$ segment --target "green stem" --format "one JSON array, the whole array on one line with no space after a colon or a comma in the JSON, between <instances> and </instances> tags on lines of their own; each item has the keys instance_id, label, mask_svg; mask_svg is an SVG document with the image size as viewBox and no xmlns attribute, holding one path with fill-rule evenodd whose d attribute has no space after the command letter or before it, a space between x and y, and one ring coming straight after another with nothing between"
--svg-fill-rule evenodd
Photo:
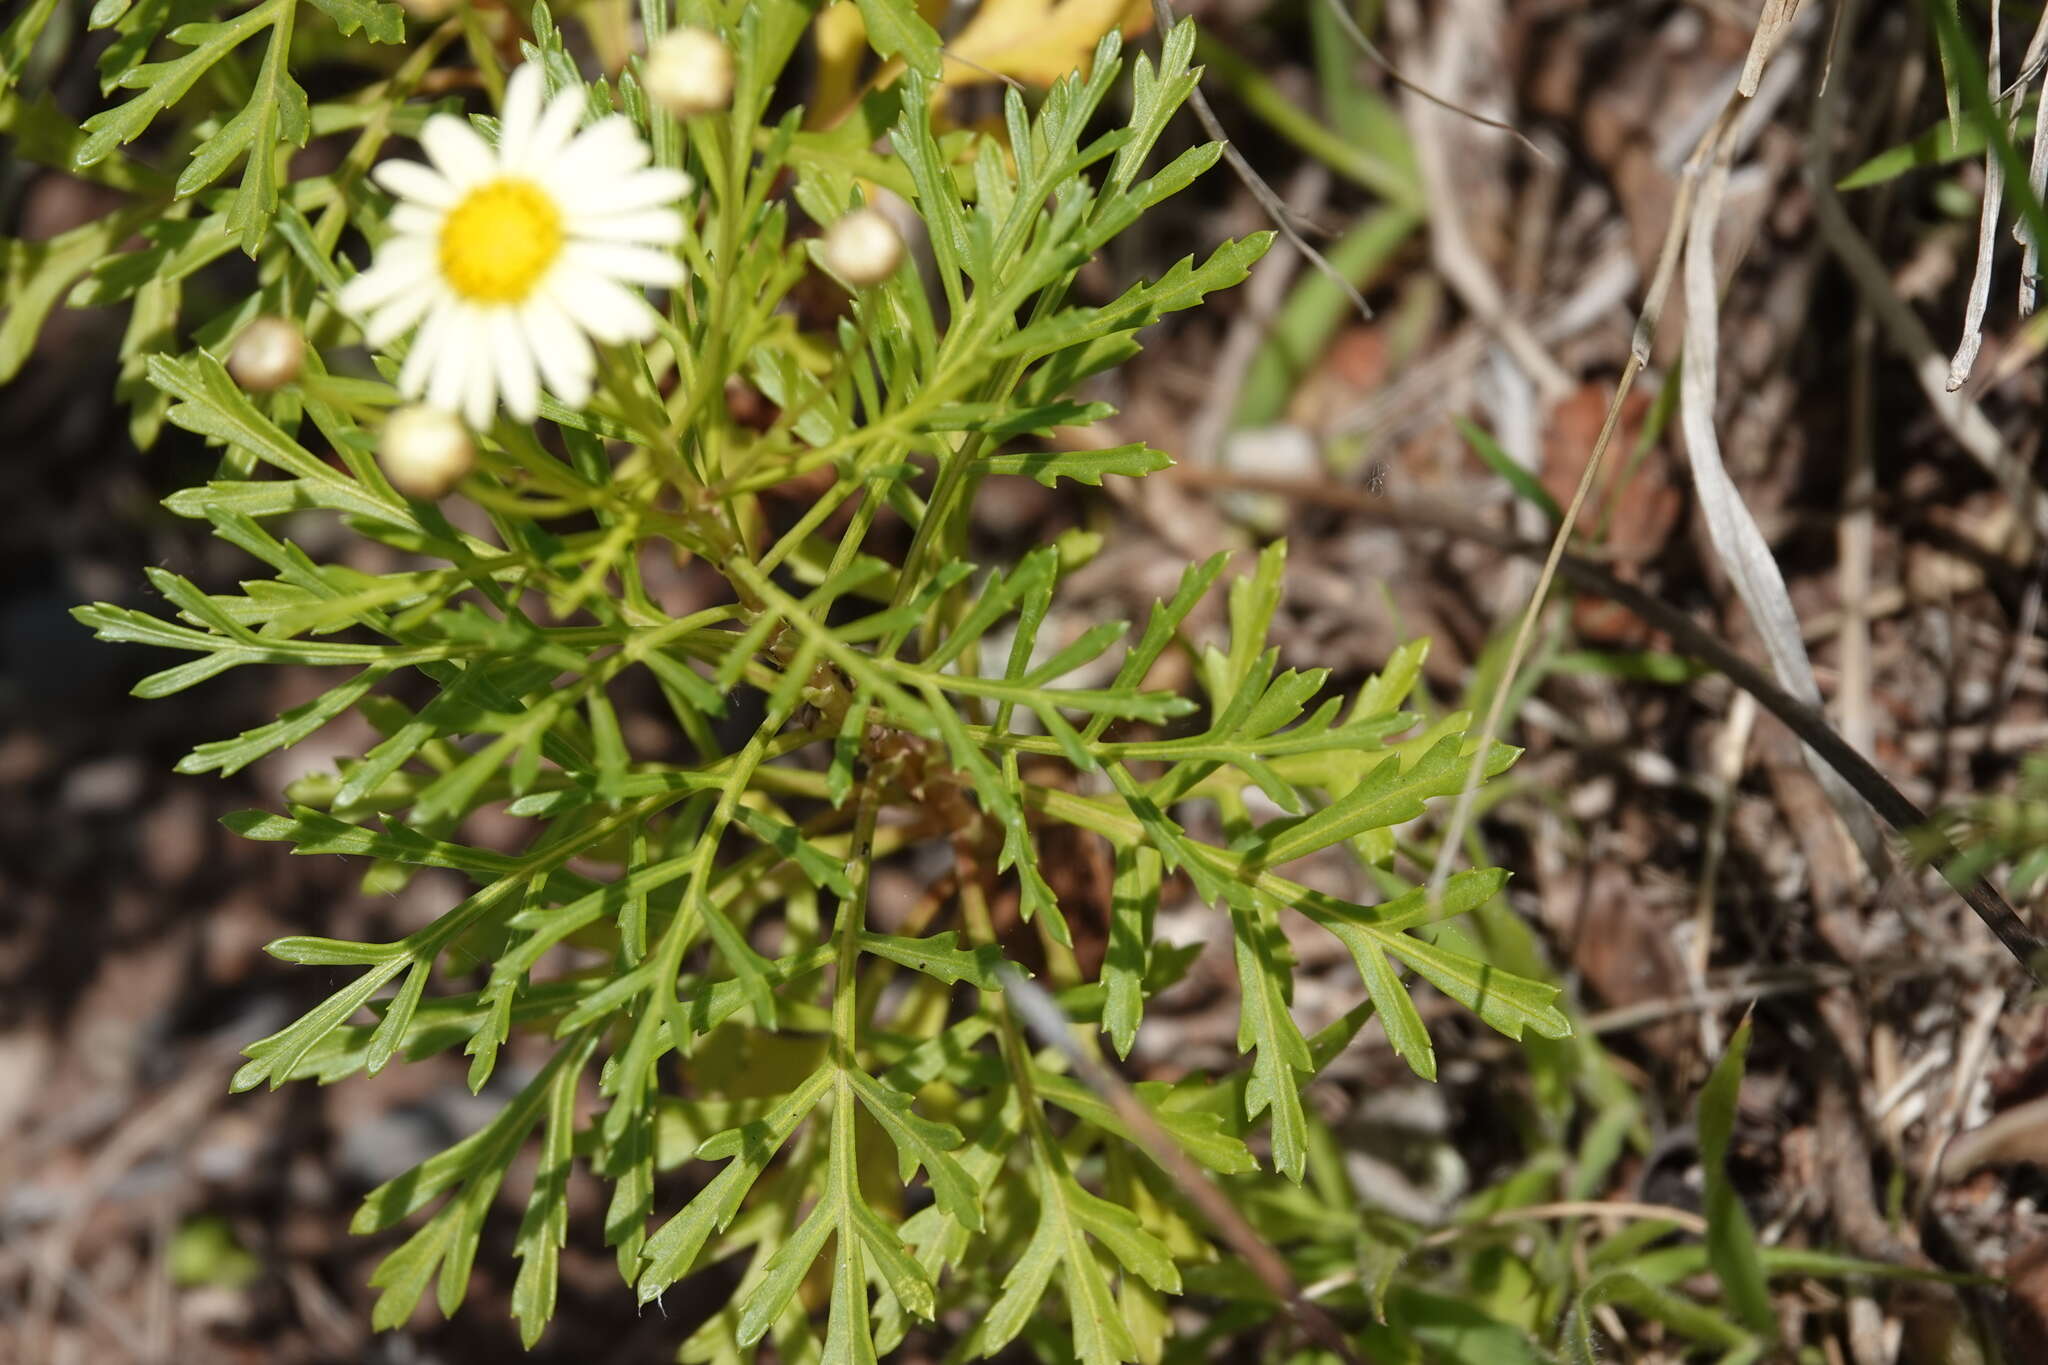
<instances>
[{"instance_id":1,"label":"green stem","mask_svg":"<svg viewBox=\"0 0 2048 1365\"><path fill-rule=\"evenodd\" d=\"M832 1013L834 1048L841 1066L854 1066L858 1028L858 936L864 927L873 865L873 848L880 801L870 772L858 788L855 825L847 867L848 880L853 884L854 896L841 902L834 930L836 950Z\"/></svg>"}]
</instances>

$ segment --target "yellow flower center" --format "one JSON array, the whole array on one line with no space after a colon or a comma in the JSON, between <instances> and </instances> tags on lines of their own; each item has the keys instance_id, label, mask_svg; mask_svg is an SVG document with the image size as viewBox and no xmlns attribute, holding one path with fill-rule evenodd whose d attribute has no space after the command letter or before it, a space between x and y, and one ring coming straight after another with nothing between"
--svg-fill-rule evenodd
<instances>
[{"instance_id":1,"label":"yellow flower center","mask_svg":"<svg viewBox=\"0 0 2048 1365\"><path fill-rule=\"evenodd\" d=\"M444 277L457 294L470 301L482 303L518 303L527 296L559 254L563 241L561 216L553 201L535 184L523 178L505 177L475 186L448 214L439 233L439 261Z\"/></svg>"}]
</instances>

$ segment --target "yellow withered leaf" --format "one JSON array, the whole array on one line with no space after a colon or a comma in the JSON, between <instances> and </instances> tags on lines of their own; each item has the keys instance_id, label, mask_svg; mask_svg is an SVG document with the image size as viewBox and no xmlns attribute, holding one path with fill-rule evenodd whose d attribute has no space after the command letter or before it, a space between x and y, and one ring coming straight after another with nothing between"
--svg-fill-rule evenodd
<instances>
[{"instance_id":1,"label":"yellow withered leaf","mask_svg":"<svg viewBox=\"0 0 2048 1365\"><path fill-rule=\"evenodd\" d=\"M1127 38L1147 30L1152 20L1148 0L986 0L945 47L944 81L954 87L974 85L1007 77L1043 89L1071 71L1085 70L1098 40L1112 28L1120 28ZM808 121L812 127L830 126L860 95L859 71L866 53L866 28L852 0L838 0L821 10L811 32L818 60ZM928 21L936 23L945 14L943 0L920 0L919 10ZM900 64L891 61L874 79L885 86L901 72Z\"/></svg>"},{"instance_id":2,"label":"yellow withered leaf","mask_svg":"<svg viewBox=\"0 0 2048 1365\"><path fill-rule=\"evenodd\" d=\"M1120 28L1127 38L1142 32L1150 25L1151 11L1147 0L985 0L966 25L946 44L945 80L951 85L967 85L1007 76L1034 86L1048 86L1069 72L1085 69L1099 39L1112 28Z\"/></svg>"}]
</instances>

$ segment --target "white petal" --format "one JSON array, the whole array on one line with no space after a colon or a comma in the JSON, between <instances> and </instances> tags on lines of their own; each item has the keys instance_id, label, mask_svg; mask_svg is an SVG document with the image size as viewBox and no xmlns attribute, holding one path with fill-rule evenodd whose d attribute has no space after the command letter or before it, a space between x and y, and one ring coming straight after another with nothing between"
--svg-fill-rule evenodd
<instances>
[{"instance_id":1,"label":"white petal","mask_svg":"<svg viewBox=\"0 0 2048 1365\"><path fill-rule=\"evenodd\" d=\"M492 319L488 334L493 366L507 411L519 422L532 423L538 416L539 391L535 360L517 315L513 310L506 309Z\"/></svg>"},{"instance_id":2,"label":"white petal","mask_svg":"<svg viewBox=\"0 0 2048 1365\"><path fill-rule=\"evenodd\" d=\"M669 246L682 240L685 226L683 216L673 209L655 208L599 216L580 213L569 215L566 223L568 235L573 239L625 242L642 242Z\"/></svg>"},{"instance_id":3,"label":"white petal","mask_svg":"<svg viewBox=\"0 0 2048 1365\"><path fill-rule=\"evenodd\" d=\"M648 247L616 242L571 241L565 248L565 259L573 265L613 280L660 287L673 287L682 283L685 273L682 263L670 253Z\"/></svg>"},{"instance_id":4,"label":"white petal","mask_svg":"<svg viewBox=\"0 0 2048 1365\"><path fill-rule=\"evenodd\" d=\"M414 201L439 209L451 208L459 196L455 187L442 175L424 163L400 159L391 159L379 163L371 172L372 178L384 188L402 200Z\"/></svg>"},{"instance_id":5,"label":"white petal","mask_svg":"<svg viewBox=\"0 0 2048 1365\"><path fill-rule=\"evenodd\" d=\"M420 136L421 143L434 165L458 192L494 177L498 172L497 162L490 148L468 123L452 114L437 114L428 119Z\"/></svg>"},{"instance_id":6,"label":"white petal","mask_svg":"<svg viewBox=\"0 0 2048 1365\"><path fill-rule=\"evenodd\" d=\"M389 226L401 236L424 238L437 238L448 215L444 210L409 201L401 201L393 210L388 220Z\"/></svg>"},{"instance_id":7,"label":"white petal","mask_svg":"<svg viewBox=\"0 0 2048 1365\"><path fill-rule=\"evenodd\" d=\"M536 291L519 310L520 326L549 391L570 407L581 407L590 397L596 359L585 336L569 317L542 291Z\"/></svg>"},{"instance_id":8,"label":"white petal","mask_svg":"<svg viewBox=\"0 0 2048 1365\"><path fill-rule=\"evenodd\" d=\"M529 141L523 151L523 159L516 168L535 175L557 160L571 137L575 133L585 107L585 94L579 86L570 86L557 93L548 103Z\"/></svg>"},{"instance_id":9,"label":"white petal","mask_svg":"<svg viewBox=\"0 0 2048 1365\"><path fill-rule=\"evenodd\" d=\"M434 359L426 390L426 402L449 413L462 413L468 384L469 367L474 363L488 363L474 352L473 309L458 304Z\"/></svg>"},{"instance_id":10,"label":"white petal","mask_svg":"<svg viewBox=\"0 0 2048 1365\"><path fill-rule=\"evenodd\" d=\"M443 296L437 300L415 337L399 374L398 387L405 397L417 399L424 393L439 356L453 316L458 306L451 297Z\"/></svg>"},{"instance_id":11,"label":"white petal","mask_svg":"<svg viewBox=\"0 0 2048 1365\"><path fill-rule=\"evenodd\" d=\"M584 194L572 203L575 214L586 216L621 214L643 209L673 205L689 194L694 186L691 178L682 171L660 167L648 167L605 183L586 186Z\"/></svg>"},{"instance_id":12,"label":"white petal","mask_svg":"<svg viewBox=\"0 0 2048 1365\"><path fill-rule=\"evenodd\" d=\"M378 253L371 266L344 284L337 297L341 309L352 316L361 317L408 290L432 282L432 251L407 239L389 243Z\"/></svg>"},{"instance_id":13,"label":"white petal","mask_svg":"<svg viewBox=\"0 0 2048 1365\"><path fill-rule=\"evenodd\" d=\"M566 201L575 202L569 191L592 193L646 166L652 154L632 123L622 116L612 114L581 132L546 168L551 188L559 182Z\"/></svg>"},{"instance_id":14,"label":"white petal","mask_svg":"<svg viewBox=\"0 0 2048 1365\"><path fill-rule=\"evenodd\" d=\"M503 308L477 312L474 331L468 342L470 352L464 394L465 415L471 427L478 432L488 431L492 423L497 405L499 376L492 354L492 336L510 317L495 319L492 314L507 313Z\"/></svg>"},{"instance_id":15,"label":"white petal","mask_svg":"<svg viewBox=\"0 0 2048 1365\"><path fill-rule=\"evenodd\" d=\"M583 330L599 341L609 343L647 339L655 330L656 318L646 301L609 279L577 266L565 258L543 283L543 287Z\"/></svg>"},{"instance_id":16,"label":"white petal","mask_svg":"<svg viewBox=\"0 0 2048 1365\"><path fill-rule=\"evenodd\" d=\"M501 113L501 125L498 153L500 165L509 168L519 166L540 118L544 89L541 67L537 63L527 62L515 69L507 82Z\"/></svg>"},{"instance_id":17,"label":"white petal","mask_svg":"<svg viewBox=\"0 0 2048 1365\"><path fill-rule=\"evenodd\" d=\"M399 295L372 315L364 327L364 342L375 350L387 346L417 323L440 296L440 291L431 287L421 287Z\"/></svg>"}]
</instances>

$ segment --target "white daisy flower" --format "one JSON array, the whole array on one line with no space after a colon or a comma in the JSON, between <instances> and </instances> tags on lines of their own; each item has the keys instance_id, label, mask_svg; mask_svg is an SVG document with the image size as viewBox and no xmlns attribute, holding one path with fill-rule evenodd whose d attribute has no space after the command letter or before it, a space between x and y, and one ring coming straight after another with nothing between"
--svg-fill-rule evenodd
<instances>
[{"instance_id":1,"label":"white daisy flower","mask_svg":"<svg viewBox=\"0 0 2048 1365\"><path fill-rule=\"evenodd\" d=\"M463 119L444 113L428 120L419 138L431 164L387 159L372 174L399 201L389 220L393 234L339 296L341 309L362 321L366 343L377 349L418 328L397 380L402 394L464 417L474 429L486 429L499 402L521 423L536 420L542 386L572 408L588 402L597 366L591 342L614 343L652 338L658 319L637 286L676 287L684 280L684 267L670 250L684 236L684 216L673 206L692 186L679 170L649 167L650 151L629 119L613 115L577 132L585 92L573 86L544 101L541 69L527 62L507 82L499 145L494 149Z\"/></svg>"}]
</instances>

